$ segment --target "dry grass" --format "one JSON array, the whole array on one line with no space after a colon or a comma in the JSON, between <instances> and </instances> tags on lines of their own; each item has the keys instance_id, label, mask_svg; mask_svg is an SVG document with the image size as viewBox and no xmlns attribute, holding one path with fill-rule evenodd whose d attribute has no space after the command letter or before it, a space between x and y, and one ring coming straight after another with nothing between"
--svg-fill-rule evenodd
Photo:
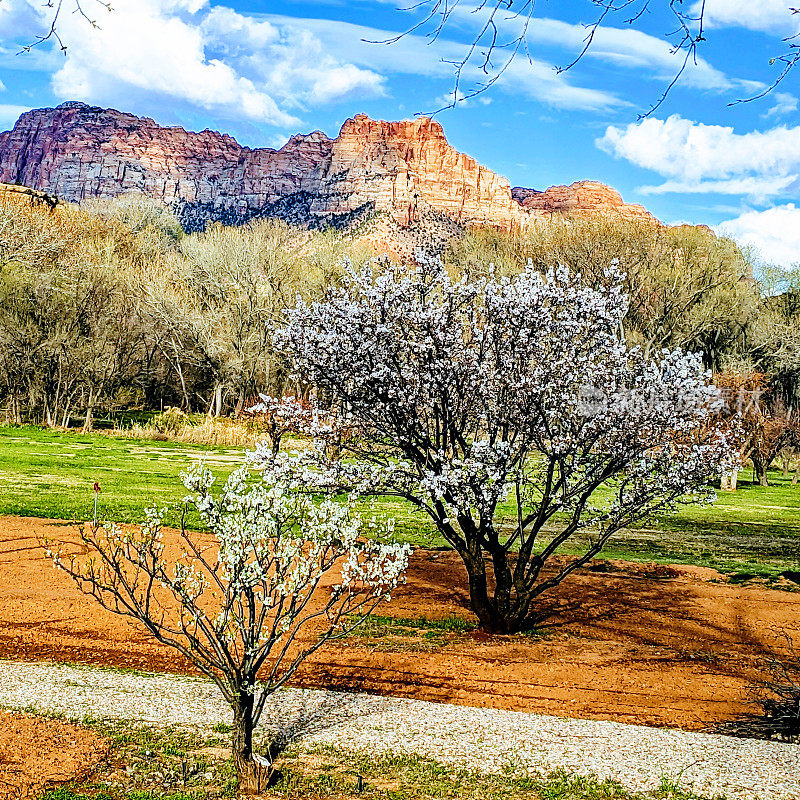
<instances>
[{"instance_id":1,"label":"dry grass","mask_svg":"<svg viewBox=\"0 0 800 800\"><path fill-rule=\"evenodd\" d=\"M130 438L225 447L253 447L266 438L266 434L256 420L241 420L222 417L215 418L207 416L195 423L185 418L182 424L164 425L157 416L153 421L144 424L136 423L129 427L114 430L112 435L126 438Z\"/></svg>"}]
</instances>

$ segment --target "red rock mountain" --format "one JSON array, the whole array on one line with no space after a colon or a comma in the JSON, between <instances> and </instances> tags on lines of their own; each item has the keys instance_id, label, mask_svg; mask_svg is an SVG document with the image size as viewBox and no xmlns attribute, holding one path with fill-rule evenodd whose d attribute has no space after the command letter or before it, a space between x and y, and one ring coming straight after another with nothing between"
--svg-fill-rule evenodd
<instances>
[{"instance_id":1,"label":"red rock mountain","mask_svg":"<svg viewBox=\"0 0 800 800\"><path fill-rule=\"evenodd\" d=\"M640 206L625 204L617 192L591 180L540 191L511 187L508 181L449 146L440 123L427 118L396 122L375 121L362 114L346 121L335 140L318 131L292 137L281 149L241 147L231 136L207 130L195 134L178 127L162 127L150 119L69 101L54 109L33 110L22 115L11 132L0 133L0 182L26 186L72 202L133 192L144 193L173 207L188 230L201 228L211 219L233 224L258 216L275 216L306 225L332 224L341 227L381 211L402 228L435 217L441 226L479 224L510 228L555 214L615 213L629 217L655 219Z\"/></svg>"}]
</instances>

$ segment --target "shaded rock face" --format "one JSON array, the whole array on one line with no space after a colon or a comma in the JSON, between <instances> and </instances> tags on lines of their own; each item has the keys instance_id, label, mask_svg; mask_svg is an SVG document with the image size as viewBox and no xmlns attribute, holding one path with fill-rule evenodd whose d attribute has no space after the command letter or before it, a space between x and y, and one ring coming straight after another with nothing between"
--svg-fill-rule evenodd
<instances>
[{"instance_id":1,"label":"shaded rock face","mask_svg":"<svg viewBox=\"0 0 800 800\"><path fill-rule=\"evenodd\" d=\"M456 225L480 224L506 228L521 226L557 211L566 213L610 211L648 215L640 206L625 206L617 192L592 181L540 191L511 188L509 182L448 145L440 124L427 118L397 122L375 121L362 114L346 121L335 140L318 131L292 137L281 149L241 147L231 136L207 130L195 134L178 127L161 127L150 119L70 101L54 109L35 110L22 115L12 131L0 134L0 182L27 186L73 203L137 191L173 206L187 230L202 229L210 220L235 224L257 216L275 216L300 225L347 227L378 212L385 212L400 226L424 225L432 215L450 220Z\"/></svg>"},{"instance_id":2,"label":"shaded rock face","mask_svg":"<svg viewBox=\"0 0 800 800\"><path fill-rule=\"evenodd\" d=\"M35 110L22 115L12 131L0 142L0 182L22 184L72 202L133 192L142 193L176 207L189 228L201 227L209 220L240 221L283 198L303 191L313 170L330 159L332 141L320 132L294 137L280 150L242 148L232 137L207 130L192 134L178 127L161 127L150 119L75 103L66 103L55 109Z\"/></svg>"}]
</instances>

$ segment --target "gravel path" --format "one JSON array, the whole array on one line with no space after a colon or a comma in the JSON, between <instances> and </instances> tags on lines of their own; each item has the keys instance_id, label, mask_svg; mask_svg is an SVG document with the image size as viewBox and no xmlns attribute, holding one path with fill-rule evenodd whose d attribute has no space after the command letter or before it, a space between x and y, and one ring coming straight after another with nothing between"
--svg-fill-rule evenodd
<instances>
[{"instance_id":1,"label":"gravel path","mask_svg":"<svg viewBox=\"0 0 800 800\"><path fill-rule=\"evenodd\" d=\"M681 786L705 797L723 796L731 800L800 800L800 746L597 721L577 720L540 715L336 692L286 689L273 696L261 725L265 734L279 731L307 746L326 744L354 750L405 752L426 756L445 763L492 773L513 764L519 770L546 772L559 768L575 773L615 779L631 790L655 789L663 778L679 780ZM75 718L87 715L208 728L218 722L230 720L230 713L214 684L198 679L164 675L138 675L96 668L0 661L0 704L20 708L32 705L43 711L58 711Z\"/></svg>"}]
</instances>

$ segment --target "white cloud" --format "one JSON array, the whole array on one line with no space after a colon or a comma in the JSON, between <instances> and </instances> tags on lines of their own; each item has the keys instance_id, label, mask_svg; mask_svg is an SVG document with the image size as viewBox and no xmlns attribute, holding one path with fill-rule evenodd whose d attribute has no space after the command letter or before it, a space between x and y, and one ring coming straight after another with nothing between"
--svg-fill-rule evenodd
<instances>
[{"instance_id":1,"label":"white cloud","mask_svg":"<svg viewBox=\"0 0 800 800\"><path fill-rule=\"evenodd\" d=\"M269 137L265 145L276 150L279 150L288 143L290 136L285 134L274 134L273 136Z\"/></svg>"},{"instance_id":2,"label":"white cloud","mask_svg":"<svg viewBox=\"0 0 800 800\"><path fill-rule=\"evenodd\" d=\"M352 96L360 98L385 95L388 75L408 75L452 81L453 67L444 60L457 58L463 46L444 38L433 45L424 37L407 36L393 45L372 44L364 40L389 40L396 33L339 21L244 13L204 0L127 0L99 18L100 30L94 30L78 14L64 17L61 32L68 47L66 59L44 49L37 52L49 58L37 61L38 68L51 72L54 91L61 98L136 109L153 115L166 108L184 107L291 129L301 124L297 117L310 107ZM557 76L549 63L535 60L514 63L498 83L497 90L562 109L597 111L628 105L611 91L577 86L571 76ZM30 30L47 19L39 0L0 0L0 41L13 43L22 29ZM475 66L465 71L464 82L478 82L486 77ZM413 111L432 111L436 108L416 107Z\"/></svg>"},{"instance_id":3,"label":"white cloud","mask_svg":"<svg viewBox=\"0 0 800 800\"><path fill-rule=\"evenodd\" d=\"M31 109L27 106L23 106L10 104L0 104L0 131L5 131L11 129L22 114Z\"/></svg>"},{"instance_id":4,"label":"white cloud","mask_svg":"<svg viewBox=\"0 0 800 800\"><path fill-rule=\"evenodd\" d=\"M336 58L316 35L304 25L304 20L285 20L280 24L244 15L225 7L217 6L212 9L202 22L202 29L207 43L222 53L243 72L269 87L273 95L289 106L301 107L305 104L321 104L353 94L376 96L384 94L384 77L371 69L365 69L348 62L346 53Z\"/></svg>"},{"instance_id":5,"label":"white cloud","mask_svg":"<svg viewBox=\"0 0 800 800\"><path fill-rule=\"evenodd\" d=\"M452 92L446 92L433 100L433 106L437 109L442 109L451 107L458 108L470 107L470 101L465 98L461 92L458 92L455 98L455 104L454 101L454 93Z\"/></svg>"},{"instance_id":6,"label":"white cloud","mask_svg":"<svg viewBox=\"0 0 800 800\"><path fill-rule=\"evenodd\" d=\"M699 182L670 180L658 185L647 185L638 187L638 191L644 195L681 194L711 194L743 195L754 199L763 201L767 198L782 195L791 189L796 180L795 176L780 178L758 177L737 178L722 180L704 180Z\"/></svg>"},{"instance_id":7,"label":"white cloud","mask_svg":"<svg viewBox=\"0 0 800 800\"><path fill-rule=\"evenodd\" d=\"M394 32L339 21L306 19L300 20L278 15L264 15L260 18L279 26L301 25L323 44L325 51L337 58L347 60L358 66L371 68L383 74L412 75L452 80L455 71L451 62L463 56L463 46L451 40L440 39L435 42L421 36L409 35L392 44L381 44L398 34ZM498 90L544 103L561 109L600 110L628 105L612 92L576 86L568 75L557 75L549 63L539 60L517 59L494 86ZM466 92L469 86L486 79L477 65L467 67L463 74L462 90ZM414 111L434 111L438 108L433 104L428 108L418 108Z\"/></svg>"},{"instance_id":8,"label":"white cloud","mask_svg":"<svg viewBox=\"0 0 800 800\"><path fill-rule=\"evenodd\" d=\"M561 66L572 61L585 47L588 35L593 31L591 44L583 57L586 61L593 59L609 62L625 69L635 70L643 77L671 82L681 69L685 59L685 51L675 49L666 38L648 34L635 25L620 27L568 23L561 20L545 17L528 20L524 12L515 17L511 12L502 19L502 33L506 41L523 34L530 50L541 44L566 50ZM698 55L688 62L680 77L682 85L698 89L714 91L743 90L750 94L765 89L764 83L730 78ZM461 0L452 7L450 19L466 31L468 36L474 36L482 29L495 8L495 4L486 4L473 0ZM486 46L478 48L474 58L481 60ZM622 11L615 17L621 21L629 16ZM486 33L487 40L491 32L490 28ZM498 61L502 64L502 56L498 55Z\"/></svg>"},{"instance_id":9,"label":"white cloud","mask_svg":"<svg viewBox=\"0 0 800 800\"><path fill-rule=\"evenodd\" d=\"M456 102L454 105L454 94L452 90L437 97L433 100L433 109L459 108L472 107L475 105L489 106L492 102L492 97L486 94L479 94L468 99L459 91L456 96Z\"/></svg>"},{"instance_id":10,"label":"white cloud","mask_svg":"<svg viewBox=\"0 0 800 800\"><path fill-rule=\"evenodd\" d=\"M738 134L730 127L702 124L674 115L664 120L651 118L620 128L611 125L596 143L604 151L659 174L669 180L659 186L643 188L644 193L689 192L714 192L751 195L757 197L780 195L800 185L800 127L779 126L768 130Z\"/></svg>"},{"instance_id":11,"label":"white cloud","mask_svg":"<svg viewBox=\"0 0 800 800\"><path fill-rule=\"evenodd\" d=\"M325 103L356 91L366 95L382 93L382 76L330 55L313 35L298 28L280 27L239 14L223 6L211 7L206 0L126 0L100 19L100 29L92 29L80 15L65 15L59 31L69 47L52 77L54 92L66 99L78 99L101 104L118 104L123 96L140 95L174 101L259 122L283 126L300 124L293 111L309 103ZM37 0L5 0L0 18L0 37L15 38L19 18L34 13L44 22L46 13Z\"/></svg>"},{"instance_id":12,"label":"white cloud","mask_svg":"<svg viewBox=\"0 0 800 800\"><path fill-rule=\"evenodd\" d=\"M655 78L672 80L680 69L685 57L682 51L675 52L669 41L645 33L632 27L620 28L600 26L596 30L586 57L607 61L628 69L647 70ZM527 37L530 42L543 42L555 44L569 49L577 55L584 47L588 29L583 25L570 24L554 19L544 18L535 20L530 26ZM700 89L723 91L741 87L741 82L729 78L702 58L698 57L695 62L690 62L681 76L682 84Z\"/></svg>"},{"instance_id":13,"label":"white cloud","mask_svg":"<svg viewBox=\"0 0 800 800\"><path fill-rule=\"evenodd\" d=\"M698 15L704 4L704 20L707 26L712 27L735 26L770 33L786 35L798 30L798 17L792 14L792 8L797 6L796 0L707 0L703 3L698 0L691 9L691 14Z\"/></svg>"},{"instance_id":14,"label":"white cloud","mask_svg":"<svg viewBox=\"0 0 800 800\"><path fill-rule=\"evenodd\" d=\"M761 211L747 211L736 218L722 223L715 228L719 234L735 239L740 245L753 248L757 257L765 263L778 265L787 268L800 263L800 210L793 202Z\"/></svg>"},{"instance_id":15,"label":"white cloud","mask_svg":"<svg viewBox=\"0 0 800 800\"><path fill-rule=\"evenodd\" d=\"M780 117L796 112L798 109L798 98L789 93L776 91L773 96L774 103L772 107L762 115L763 118Z\"/></svg>"}]
</instances>

